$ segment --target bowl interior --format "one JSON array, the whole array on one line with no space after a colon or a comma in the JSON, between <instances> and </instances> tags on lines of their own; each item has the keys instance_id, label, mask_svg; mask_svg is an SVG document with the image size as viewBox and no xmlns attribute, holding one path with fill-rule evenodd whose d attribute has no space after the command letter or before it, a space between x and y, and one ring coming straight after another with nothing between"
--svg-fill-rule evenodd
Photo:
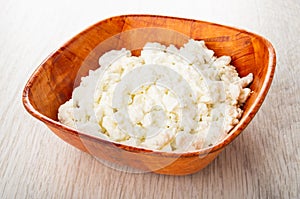
<instances>
[{"instance_id":1,"label":"bowl interior","mask_svg":"<svg viewBox=\"0 0 300 199\"><path fill-rule=\"evenodd\" d=\"M228 55L232 57L232 63L237 69L241 76L253 73L255 78L250 87L254 91L244 106L244 113L239 123L231 132L227 139L222 142L218 146L214 146L214 150L220 149L230 142L244 129L254 116L263 101L271 82L275 67L275 53L273 48L269 42L263 38L255 34L243 30L211 23L200 21L169 17L145 15L128 15L110 18L96 24L87 29L76 36L52 54L42 63L29 80L24 90L23 97L23 101L26 108L31 114L44 122L48 125L56 124L55 128L62 126L57 123L57 114L59 106L70 98L74 87L78 86L80 82L80 78L87 75L90 69L95 69L99 67L98 60L101 55L109 50L125 48L132 50L133 54L138 54L142 46L147 42L154 41L162 43L167 45L172 44L179 46L186 42L188 38L205 41L208 48L214 50L217 56Z\"/></svg>"}]
</instances>

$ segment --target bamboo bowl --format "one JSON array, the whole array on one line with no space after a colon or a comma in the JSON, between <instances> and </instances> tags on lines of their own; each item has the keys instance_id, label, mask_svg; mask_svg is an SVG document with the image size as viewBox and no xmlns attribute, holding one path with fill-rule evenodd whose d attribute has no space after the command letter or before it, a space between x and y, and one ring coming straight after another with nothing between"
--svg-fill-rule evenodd
<instances>
[{"instance_id":1,"label":"bamboo bowl","mask_svg":"<svg viewBox=\"0 0 300 199\"><path fill-rule=\"evenodd\" d=\"M23 103L26 109L30 114L46 124L55 134L66 142L102 160L150 172L172 175L184 175L197 172L206 166L230 143L235 139L250 122L261 106L271 84L276 64L275 51L271 44L261 36L239 29L202 21L170 17L146 15L124 15L110 18L97 23L77 35L48 57L37 69L30 78L23 91ZM77 131L58 122L57 115L59 106L70 98L74 87L79 85L80 77L88 75L88 70L99 68L98 59L104 53L110 50L125 47L137 52L139 47L149 41L157 41L162 43L180 45L185 37L205 41L208 48L213 49L217 56L224 55L231 56L233 65L235 65L240 75L243 76L251 72L255 76L250 88L254 91L243 108L244 112L240 121L224 140L209 148L193 152L175 153L161 152L132 147L104 140L98 137ZM176 32L176 36L169 32Z\"/></svg>"}]
</instances>

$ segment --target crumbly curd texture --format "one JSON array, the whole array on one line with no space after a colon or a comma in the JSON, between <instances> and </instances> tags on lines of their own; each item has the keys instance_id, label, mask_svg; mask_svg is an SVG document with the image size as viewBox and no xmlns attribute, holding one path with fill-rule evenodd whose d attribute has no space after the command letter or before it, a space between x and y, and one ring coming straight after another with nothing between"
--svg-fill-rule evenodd
<instances>
[{"instance_id":1,"label":"crumbly curd texture","mask_svg":"<svg viewBox=\"0 0 300 199\"><path fill-rule=\"evenodd\" d=\"M215 57L213 51L206 47L204 41L196 41L191 39L179 49L173 45L167 46L157 43L148 43L144 46L140 56L132 56L130 51L125 49L108 51L98 59L101 67L94 71L90 71L88 76L82 77L80 85L74 89L71 99L59 107L58 118L61 123L87 133L108 140L121 143L127 145L156 150L172 152L197 150L211 146L222 140L239 121L243 112L242 107L252 91L247 87L253 80L252 72L244 77L240 77L234 66L230 64L231 60L229 56ZM146 78L154 80L138 86L133 84L137 77L141 79ZM169 78L167 86L160 78ZM148 73L143 73L142 67L147 67ZM134 89L130 89L125 86L133 85ZM171 75L170 70L179 75ZM185 100L182 96L186 96L190 100ZM125 78L132 75L136 78L129 78ZM123 89L117 89L122 85ZM168 75L164 76L161 72ZM118 100L122 98L127 100Z\"/></svg>"}]
</instances>

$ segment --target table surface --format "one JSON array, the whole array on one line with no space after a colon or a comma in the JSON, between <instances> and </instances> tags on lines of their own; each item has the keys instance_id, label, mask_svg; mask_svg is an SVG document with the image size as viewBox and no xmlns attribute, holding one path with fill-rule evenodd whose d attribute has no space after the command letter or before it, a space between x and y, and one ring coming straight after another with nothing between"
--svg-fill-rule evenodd
<instances>
[{"instance_id":1,"label":"table surface","mask_svg":"<svg viewBox=\"0 0 300 199\"><path fill-rule=\"evenodd\" d=\"M205 2L199 1L99 1L75 1L70 0L34 1L5 0L1 2L0 23L0 86L0 118L0 198L196 198L299 198L300 194L300 113L300 64L300 1L296 0L275 1L269 0L214 0ZM23 87L30 76L39 64L52 52L69 39L87 27L103 19L116 15L140 13L174 16L204 20L242 28L262 35L271 41L277 52L277 66L273 83L261 109L243 133L232 143L207 167L196 174L185 176L167 176L150 173L138 173L122 172L104 165L89 155L65 143L51 132L45 125L29 115L23 107L21 100Z\"/></svg>"}]
</instances>

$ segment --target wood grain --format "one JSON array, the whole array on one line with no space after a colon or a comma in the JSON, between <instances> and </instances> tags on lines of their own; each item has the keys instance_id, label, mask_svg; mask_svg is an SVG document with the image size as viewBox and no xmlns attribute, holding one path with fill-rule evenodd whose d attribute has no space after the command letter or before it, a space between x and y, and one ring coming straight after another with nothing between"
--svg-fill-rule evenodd
<instances>
[{"instance_id":1,"label":"wood grain","mask_svg":"<svg viewBox=\"0 0 300 199\"><path fill-rule=\"evenodd\" d=\"M46 2L9 0L2 2L0 16L0 42L2 49L0 53L0 89L1 102L0 117L0 198L171 198L297 198L300 194L300 179L298 172L300 168L299 145L300 120L299 71L300 46L299 39L300 25L298 21L300 5L298 1L289 0L275 3L270 0L252 2L232 0L228 1L194 2L193 7L183 2L173 2L171 8L168 1L159 4L148 1L143 4L120 3L116 6L115 2L99 5L96 1L88 5L79 2L59 1ZM277 67L273 83L263 106L243 134L221 153L213 163L199 173L183 177L165 176L153 174L134 174L111 169L84 153L66 144L54 135L39 122L28 115L22 107L21 94L26 81L35 69L49 53L87 26L107 17L127 13L149 13L178 16L216 22L248 29L265 36L274 44L278 57Z\"/></svg>"}]
</instances>

